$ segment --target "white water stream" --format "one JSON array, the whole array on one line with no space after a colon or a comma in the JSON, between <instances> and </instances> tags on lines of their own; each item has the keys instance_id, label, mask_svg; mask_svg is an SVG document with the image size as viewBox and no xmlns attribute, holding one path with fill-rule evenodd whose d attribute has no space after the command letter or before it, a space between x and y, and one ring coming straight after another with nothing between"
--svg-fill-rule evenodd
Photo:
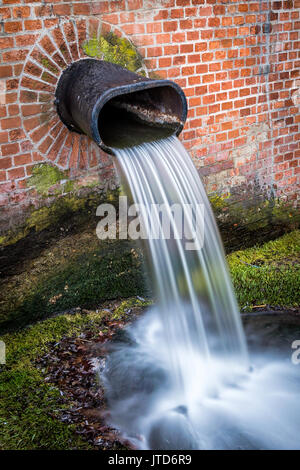
<instances>
[{"instance_id":1,"label":"white water stream","mask_svg":"<svg viewBox=\"0 0 300 470\"><path fill-rule=\"evenodd\" d=\"M251 368L242 325L226 264L222 244L211 208L199 176L187 152L175 136L157 142L147 143L136 147L116 150L118 170L135 203L139 204L141 216L149 236L151 226L165 231L160 210L163 205L165 216L171 225L170 236L146 239L149 266L155 283L156 303L140 320L127 329L125 341L114 345L108 358L104 376L112 421L139 449L215 449L300 448L300 443L297 434L300 423L300 408L297 404L299 388L298 371L291 363L285 363L265 357L250 358L255 368ZM182 216L174 216L174 209L182 208Z\"/></svg>"}]
</instances>

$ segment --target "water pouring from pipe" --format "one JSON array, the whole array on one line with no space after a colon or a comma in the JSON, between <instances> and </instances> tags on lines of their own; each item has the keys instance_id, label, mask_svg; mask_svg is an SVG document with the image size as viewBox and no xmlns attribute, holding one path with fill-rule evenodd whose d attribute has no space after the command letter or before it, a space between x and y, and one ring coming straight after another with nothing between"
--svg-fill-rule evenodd
<instances>
[{"instance_id":1,"label":"water pouring from pipe","mask_svg":"<svg viewBox=\"0 0 300 470\"><path fill-rule=\"evenodd\" d=\"M56 94L57 109L62 120L70 130L87 134L104 150L116 156L115 163L119 175L128 194L140 209L140 219L146 228L145 251L156 300L155 306L125 331L123 341L112 343L105 370L101 375L106 387L112 422L140 449L163 449L298 448L297 431L300 421L300 411L297 405L297 393L299 386L293 370L279 361L263 361L258 356L255 368L251 371L245 336L225 260L222 244L212 211L199 176L188 154L177 138L183 127L187 112L186 100L179 86L167 80L150 80L127 71L121 67L101 61L86 59L72 64L61 77ZM170 233L165 237L162 218L168 218ZM158 237L150 237L149 221L158 233ZM182 209L182 217L175 216L176 208ZM279 422L282 428L277 432Z\"/></svg>"},{"instance_id":2,"label":"water pouring from pipe","mask_svg":"<svg viewBox=\"0 0 300 470\"><path fill-rule=\"evenodd\" d=\"M155 290L156 304L141 319L127 329L124 340L112 344L105 371L100 375L106 386L112 424L121 430L138 449L184 450L197 449L292 449L300 447L297 431L300 424L300 408L298 404L299 378L293 365L276 357L265 354L249 357L241 321L226 264L222 245L211 208L199 176L187 152L175 136L163 140L130 148L116 150L118 171L129 187L134 201L141 205L141 219L150 217L155 226L163 225L159 210L164 204L172 229L172 237L149 238L145 241L149 255L148 260ZM181 229L181 219L176 218L172 212L173 205L191 209L186 219L190 228L194 226L197 207L203 207L203 226L195 232L194 249L190 249L186 237L175 237Z\"/></svg>"}]
</instances>

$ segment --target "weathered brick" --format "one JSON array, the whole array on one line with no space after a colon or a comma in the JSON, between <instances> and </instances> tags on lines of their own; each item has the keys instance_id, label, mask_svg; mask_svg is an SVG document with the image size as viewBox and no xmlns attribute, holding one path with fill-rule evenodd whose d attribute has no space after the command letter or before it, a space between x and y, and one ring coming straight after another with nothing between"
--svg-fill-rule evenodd
<instances>
[{"instance_id":1,"label":"weathered brick","mask_svg":"<svg viewBox=\"0 0 300 470\"><path fill-rule=\"evenodd\" d=\"M14 43L14 41L12 37L0 37L0 49L5 49L12 48Z\"/></svg>"},{"instance_id":2,"label":"weathered brick","mask_svg":"<svg viewBox=\"0 0 300 470\"><path fill-rule=\"evenodd\" d=\"M25 138L25 134L23 130L24 129L15 129L11 131L9 131L9 138L11 142L21 140Z\"/></svg>"},{"instance_id":3,"label":"weathered brick","mask_svg":"<svg viewBox=\"0 0 300 470\"><path fill-rule=\"evenodd\" d=\"M10 116L14 116L19 114L19 106L16 104L12 104L8 106L8 115Z\"/></svg>"},{"instance_id":4,"label":"weathered brick","mask_svg":"<svg viewBox=\"0 0 300 470\"><path fill-rule=\"evenodd\" d=\"M4 26L4 30L5 32L10 34L15 33L22 31L23 28L22 23L21 21L8 21L10 22L5 22Z\"/></svg>"},{"instance_id":5,"label":"weathered brick","mask_svg":"<svg viewBox=\"0 0 300 470\"><path fill-rule=\"evenodd\" d=\"M5 66L0 66L0 78L4 78L11 77L13 73L13 71L12 66L4 65Z\"/></svg>"},{"instance_id":6,"label":"weathered brick","mask_svg":"<svg viewBox=\"0 0 300 470\"><path fill-rule=\"evenodd\" d=\"M38 30L42 28L42 21L40 20L25 20L24 22L24 26L26 30L34 31Z\"/></svg>"},{"instance_id":7,"label":"weathered brick","mask_svg":"<svg viewBox=\"0 0 300 470\"><path fill-rule=\"evenodd\" d=\"M5 105L1 105L0 108L0 118L3 118L7 116L7 109Z\"/></svg>"},{"instance_id":8,"label":"weathered brick","mask_svg":"<svg viewBox=\"0 0 300 470\"><path fill-rule=\"evenodd\" d=\"M39 146L38 148L41 153L45 154L47 153L49 149L52 145L54 141L53 137L47 136L42 142Z\"/></svg>"},{"instance_id":9,"label":"weathered brick","mask_svg":"<svg viewBox=\"0 0 300 470\"><path fill-rule=\"evenodd\" d=\"M128 9L131 10L138 10L142 8L143 6L143 1L141 0L128 0Z\"/></svg>"},{"instance_id":10,"label":"weathered brick","mask_svg":"<svg viewBox=\"0 0 300 470\"><path fill-rule=\"evenodd\" d=\"M5 168L5 170L12 167L12 158L9 157L3 158L0 157L0 170L4 170Z\"/></svg>"},{"instance_id":11,"label":"weathered brick","mask_svg":"<svg viewBox=\"0 0 300 470\"><path fill-rule=\"evenodd\" d=\"M37 129L30 133L30 137L35 144L39 142L45 137L49 130L49 124L47 123L45 123Z\"/></svg>"},{"instance_id":12,"label":"weathered brick","mask_svg":"<svg viewBox=\"0 0 300 470\"><path fill-rule=\"evenodd\" d=\"M73 11L75 15L89 15L90 13L90 4L88 3L74 3L73 6Z\"/></svg>"},{"instance_id":13,"label":"weathered brick","mask_svg":"<svg viewBox=\"0 0 300 470\"><path fill-rule=\"evenodd\" d=\"M21 119L18 117L14 117L12 118L2 119L1 122L1 126L2 130L12 129L19 128L21 125Z\"/></svg>"},{"instance_id":14,"label":"weathered brick","mask_svg":"<svg viewBox=\"0 0 300 470\"><path fill-rule=\"evenodd\" d=\"M70 3L68 4L61 4L53 5L53 14L55 15L62 16L66 16L71 14L71 10L72 4Z\"/></svg>"},{"instance_id":15,"label":"weathered brick","mask_svg":"<svg viewBox=\"0 0 300 470\"><path fill-rule=\"evenodd\" d=\"M157 57L162 55L162 48L160 47L148 47L147 50L147 57Z\"/></svg>"},{"instance_id":16,"label":"weathered brick","mask_svg":"<svg viewBox=\"0 0 300 470\"><path fill-rule=\"evenodd\" d=\"M26 18L30 17L30 7L28 6L19 6L13 8L13 17L16 18Z\"/></svg>"},{"instance_id":17,"label":"weathered brick","mask_svg":"<svg viewBox=\"0 0 300 470\"><path fill-rule=\"evenodd\" d=\"M25 172L24 167L18 167L10 170L8 172L9 179L13 180L16 179L21 178L25 176Z\"/></svg>"},{"instance_id":18,"label":"weathered brick","mask_svg":"<svg viewBox=\"0 0 300 470\"><path fill-rule=\"evenodd\" d=\"M178 27L178 22L176 21L168 21L163 24L163 28L164 32L172 32L177 31Z\"/></svg>"},{"instance_id":19,"label":"weathered brick","mask_svg":"<svg viewBox=\"0 0 300 470\"><path fill-rule=\"evenodd\" d=\"M54 87L41 81L35 80L32 78L25 76L24 76L21 83L24 88L28 88L30 90L41 91L45 91L54 92Z\"/></svg>"}]
</instances>

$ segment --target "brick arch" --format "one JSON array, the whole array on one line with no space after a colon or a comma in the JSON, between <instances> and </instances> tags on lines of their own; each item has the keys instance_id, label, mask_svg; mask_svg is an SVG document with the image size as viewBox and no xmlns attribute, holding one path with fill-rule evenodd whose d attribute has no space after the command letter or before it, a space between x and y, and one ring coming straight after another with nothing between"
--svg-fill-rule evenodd
<instances>
[{"instance_id":1,"label":"brick arch","mask_svg":"<svg viewBox=\"0 0 300 470\"><path fill-rule=\"evenodd\" d=\"M125 36L119 29L94 17L85 17L77 19L64 21L42 34L29 53L25 61L19 87L19 100L21 107L22 125L25 133L32 144L32 148L36 155L35 160L48 161L63 169L70 169L74 172L82 170L96 169L111 164L111 158L100 149L89 137L69 131L59 118L54 103L56 86L63 71L73 62L87 57L82 48L83 43L93 37L112 32L120 37Z\"/></svg>"}]
</instances>

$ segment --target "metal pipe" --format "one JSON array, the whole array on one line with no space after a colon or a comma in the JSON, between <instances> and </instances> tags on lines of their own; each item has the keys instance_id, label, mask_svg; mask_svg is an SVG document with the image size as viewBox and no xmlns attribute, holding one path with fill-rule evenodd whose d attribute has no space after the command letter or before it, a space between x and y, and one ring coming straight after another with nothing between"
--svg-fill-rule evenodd
<instances>
[{"instance_id":1,"label":"metal pipe","mask_svg":"<svg viewBox=\"0 0 300 470\"><path fill-rule=\"evenodd\" d=\"M113 63L94 59L82 59L74 63L65 70L59 80L55 94L57 111L61 119L69 130L88 135L106 152L113 154L115 148L129 147L143 142L156 140L174 134L179 135L184 125L187 115L187 104L185 96L179 85L169 80L156 80L143 77Z\"/></svg>"}]
</instances>

